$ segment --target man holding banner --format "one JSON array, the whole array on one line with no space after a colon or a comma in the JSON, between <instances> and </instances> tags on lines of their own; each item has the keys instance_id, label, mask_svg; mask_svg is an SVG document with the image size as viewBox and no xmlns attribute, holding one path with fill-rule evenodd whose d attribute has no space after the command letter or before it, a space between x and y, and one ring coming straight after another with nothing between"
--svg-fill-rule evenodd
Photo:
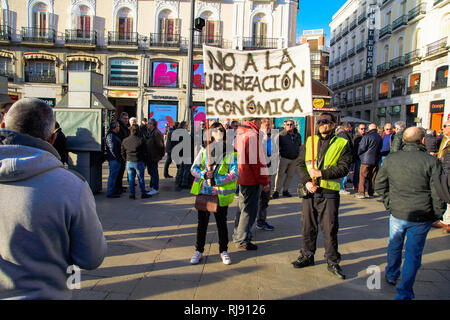
<instances>
[{"instance_id":1,"label":"man holding banner","mask_svg":"<svg viewBox=\"0 0 450 320\"><path fill-rule=\"evenodd\" d=\"M299 170L300 177L299 190L306 186L307 191L302 200L302 224L303 246L297 260L292 263L295 268L301 268L314 265L314 257L319 223L322 230L325 247L325 255L328 265L328 270L340 279L346 279L339 265L341 258L338 248L337 235L339 226L338 221L338 212L340 201L340 179L348 174L353 157L351 147L346 139L335 136L336 119L333 114L325 112L320 115L317 123L320 135L314 135L314 145L310 136L308 137L300 155Z\"/></svg>"}]
</instances>

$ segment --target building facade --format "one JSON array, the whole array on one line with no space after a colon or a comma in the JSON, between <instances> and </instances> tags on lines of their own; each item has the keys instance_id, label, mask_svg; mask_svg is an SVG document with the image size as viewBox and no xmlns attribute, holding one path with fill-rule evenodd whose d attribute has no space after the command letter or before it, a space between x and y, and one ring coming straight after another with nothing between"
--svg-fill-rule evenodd
<instances>
[{"instance_id":1,"label":"building facade","mask_svg":"<svg viewBox=\"0 0 450 320\"><path fill-rule=\"evenodd\" d=\"M189 73L188 58L188 43L190 23L190 0L0 0L1 11L0 30L0 72L9 78L9 94L14 100L26 97L36 97L44 99L51 105L57 104L67 91L68 70L90 70L103 74L104 93L115 107L118 113L125 111L139 119L153 117L159 120L176 121L189 120L186 91ZM194 42L194 64L193 103L199 107L204 106L202 44L240 50L248 50L285 47L295 45L296 16L298 9L298 1L256 0L204 1L196 0L195 17L203 17L206 23L201 33L196 32Z\"/></svg>"},{"instance_id":2,"label":"building facade","mask_svg":"<svg viewBox=\"0 0 450 320\"><path fill-rule=\"evenodd\" d=\"M310 48L311 52L311 66L312 78L321 82L325 85L328 85L329 61L329 47L325 46L326 36L323 29L317 29L313 30L304 30L302 35L300 38L300 44L309 43Z\"/></svg>"},{"instance_id":3,"label":"building facade","mask_svg":"<svg viewBox=\"0 0 450 320\"><path fill-rule=\"evenodd\" d=\"M349 0L335 15L330 26L334 37L331 41L330 74L329 81L334 93L333 102L341 107L347 114L383 125L388 122L393 123L400 120L406 121L408 126L417 125L438 130L442 127L442 122L448 119L450 111L450 93L448 85L450 15L450 1L438 0L418 1L402 0L357 1Z\"/></svg>"}]
</instances>

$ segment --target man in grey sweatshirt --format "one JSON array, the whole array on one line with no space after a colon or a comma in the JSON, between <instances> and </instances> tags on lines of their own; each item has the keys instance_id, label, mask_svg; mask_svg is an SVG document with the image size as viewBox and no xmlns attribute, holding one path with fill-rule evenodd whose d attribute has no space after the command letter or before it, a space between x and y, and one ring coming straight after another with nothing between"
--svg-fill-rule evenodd
<instances>
[{"instance_id":1,"label":"man in grey sweatshirt","mask_svg":"<svg viewBox=\"0 0 450 320\"><path fill-rule=\"evenodd\" d=\"M42 100L26 98L18 101L11 108L6 117L6 129L0 129L0 299L71 299L71 293L69 289L72 265L85 269L96 269L102 262L106 253L106 242L96 210L95 200L87 182L82 178L64 168L55 149L51 145L55 121L52 109Z\"/></svg>"}]
</instances>

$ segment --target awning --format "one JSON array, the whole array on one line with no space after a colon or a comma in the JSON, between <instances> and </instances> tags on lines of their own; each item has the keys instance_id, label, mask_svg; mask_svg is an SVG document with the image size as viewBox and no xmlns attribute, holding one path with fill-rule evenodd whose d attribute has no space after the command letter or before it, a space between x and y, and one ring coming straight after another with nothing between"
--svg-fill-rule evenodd
<instances>
[{"instance_id":1,"label":"awning","mask_svg":"<svg viewBox=\"0 0 450 320\"><path fill-rule=\"evenodd\" d=\"M102 108L114 111L116 110L114 106L111 103L103 94L97 93L91 93L91 104L90 108ZM56 104L55 108L67 108L68 106L68 94L67 94Z\"/></svg>"},{"instance_id":2,"label":"awning","mask_svg":"<svg viewBox=\"0 0 450 320\"><path fill-rule=\"evenodd\" d=\"M365 120L352 117L346 116L348 117L344 117L339 120L342 122L358 123L362 123L369 124L370 122Z\"/></svg>"},{"instance_id":3,"label":"awning","mask_svg":"<svg viewBox=\"0 0 450 320\"><path fill-rule=\"evenodd\" d=\"M99 64L99 59L96 57L81 55L77 55L73 56L68 56L66 59L67 62L78 61L84 61L93 62L97 64Z\"/></svg>"},{"instance_id":4,"label":"awning","mask_svg":"<svg viewBox=\"0 0 450 320\"><path fill-rule=\"evenodd\" d=\"M24 53L23 59L28 60L32 59L34 60L38 59L47 60L56 61L56 56L48 54L38 53L26 53L25 55Z\"/></svg>"},{"instance_id":5,"label":"awning","mask_svg":"<svg viewBox=\"0 0 450 320\"><path fill-rule=\"evenodd\" d=\"M10 52L4 51L0 51L0 57L3 57L7 58L12 59L14 58L14 54Z\"/></svg>"}]
</instances>

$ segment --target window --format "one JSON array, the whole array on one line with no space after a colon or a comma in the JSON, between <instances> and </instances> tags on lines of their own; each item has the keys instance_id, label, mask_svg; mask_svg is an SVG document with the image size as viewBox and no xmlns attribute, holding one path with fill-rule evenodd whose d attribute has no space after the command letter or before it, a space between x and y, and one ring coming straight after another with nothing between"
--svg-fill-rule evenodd
<instances>
[{"instance_id":1,"label":"window","mask_svg":"<svg viewBox=\"0 0 450 320\"><path fill-rule=\"evenodd\" d=\"M48 21L48 16L47 7L48 6L43 3L38 3L33 7L32 16L32 25L35 34L32 36L38 36L45 37L47 34L47 28L49 28Z\"/></svg>"},{"instance_id":2,"label":"window","mask_svg":"<svg viewBox=\"0 0 450 320\"><path fill-rule=\"evenodd\" d=\"M92 24L92 19L91 17L90 10L87 6L81 5L78 9L77 13L73 15L73 25L77 31L77 37L80 38L85 38L89 39L91 37L90 33L92 28L91 22Z\"/></svg>"},{"instance_id":3,"label":"window","mask_svg":"<svg viewBox=\"0 0 450 320\"><path fill-rule=\"evenodd\" d=\"M204 88L204 71L203 62L196 62L194 63L193 82L193 88Z\"/></svg>"},{"instance_id":4,"label":"window","mask_svg":"<svg viewBox=\"0 0 450 320\"><path fill-rule=\"evenodd\" d=\"M435 80L433 84L432 85L432 89L438 89L447 87L448 79L448 65L447 65L439 67L436 71Z\"/></svg>"},{"instance_id":5,"label":"window","mask_svg":"<svg viewBox=\"0 0 450 320\"><path fill-rule=\"evenodd\" d=\"M380 84L379 99L386 99L388 96L389 86L389 82L387 81L385 81L381 83Z\"/></svg>"},{"instance_id":6,"label":"window","mask_svg":"<svg viewBox=\"0 0 450 320\"><path fill-rule=\"evenodd\" d=\"M179 41L179 19L175 19L173 16L172 12L168 10L164 10L160 15L159 20L159 28L160 40L164 42L168 42Z\"/></svg>"},{"instance_id":7,"label":"window","mask_svg":"<svg viewBox=\"0 0 450 320\"><path fill-rule=\"evenodd\" d=\"M12 64L12 60L9 58L4 57L0 57L0 75L4 76L8 78L8 80L13 81L14 76L13 75Z\"/></svg>"},{"instance_id":8,"label":"window","mask_svg":"<svg viewBox=\"0 0 450 320\"><path fill-rule=\"evenodd\" d=\"M387 45L386 44L383 51L384 53L384 61L385 63L389 62L389 46Z\"/></svg>"},{"instance_id":9,"label":"window","mask_svg":"<svg viewBox=\"0 0 450 320\"><path fill-rule=\"evenodd\" d=\"M138 86L138 68L139 64L138 60L132 59L122 59L116 58L110 60L110 68L109 85L114 86Z\"/></svg>"},{"instance_id":10,"label":"window","mask_svg":"<svg viewBox=\"0 0 450 320\"><path fill-rule=\"evenodd\" d=\"M265 15L263 14L259 14L254 17L253 24L253 31L252 38L254 42L258 45L265 45L266 40L268 31L268 25L265 19Z\"/></svg>"},{"instance_id":11,"label":"window","mask_svg":"<svg viewBox=\"0 0 450 320\"><path fill-rule=\"evenodd\" d=\"M178 88L178 62L170 61L152 61L152 80L151 82L153 87L167 87Z\"/></svg>"},{"instance_id":12,"label":"window","mask_svg":"<svg viewBox=\"0 0 450 320\"><path fill-rule=\"evenodd\" d=\"M127 8L123 8L119 10L118 15L118 26L119 40L132 40L133 26L133 19L131 14L131 10Z\"/></svg>"},{"instance_id":13,"label":"window","mask_svg":"<svg viewBox=\"0 0 450 320\"><path fill-rule=\"evenodd\" d=\"M96 64L95 62L87 61L70 61L68 65L68 70L71 71L95 71L96 69Z\"/></svg>"},{"instance_id":14,"label":"window","mask_svg":"<svg viewBox=\"0 0 450 320\"><path fill-rule=\"evenodd\" d=\"M205 25L201 33L201 39L203 39L203 42L207 44L219 44L220 42L220 21L215 21L211 12L207 11L203 13L202 12L201 16L205 21Z\"/></svg>"},{"instance_id":15,"label":"window","mask_svg":"<svg viewBox=\"0 0 450 320\"><path fill-rule=\"evenodd\" d=\"M52 83L56 82L55 73L55 65L54 61L46 60L28 60L25 69L25 82L41 82Z\"/></svg>"}]
</instances>

